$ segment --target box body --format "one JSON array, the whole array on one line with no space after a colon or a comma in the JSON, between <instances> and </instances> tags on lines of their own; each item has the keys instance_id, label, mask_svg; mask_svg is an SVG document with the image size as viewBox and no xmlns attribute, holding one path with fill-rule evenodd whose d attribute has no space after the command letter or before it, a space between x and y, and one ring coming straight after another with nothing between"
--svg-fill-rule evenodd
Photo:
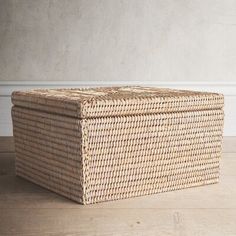
<instances>
[{"instance_id":1,"label":"box body","mask_svg":"<svg viewBox=\"0 0 236 236\"><path fill-rule=\"evenodd\" d=\"M213 107L209 109L187 110L169 112L130 114L118 116L79 117L67 116L58 112L51 113L16 103L12 110L13 124L16 152L16 174L44 187L83 204L88 204L105 201L133 197L219 182L219 163L221 152L223 121L224 116L222 105Z\"/></svg>"}]
</instances>

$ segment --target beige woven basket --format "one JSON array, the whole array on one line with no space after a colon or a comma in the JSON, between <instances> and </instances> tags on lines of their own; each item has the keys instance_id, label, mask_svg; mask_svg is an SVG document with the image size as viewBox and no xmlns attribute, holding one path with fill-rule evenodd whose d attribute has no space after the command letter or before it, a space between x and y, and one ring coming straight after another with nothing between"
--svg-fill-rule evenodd
<instances>
[{"instance_id":1,"label":"beige woven basket","mask_svg":"<svg viewBox=\"0 0 236 236\"><path fill-rule=\"evenodd\" d=\"M219 161L221 153L223 122L224 115L223 111L224 99L222 94L140 87L112 87L110 88L71 89L35 90L24 92L13 92L12 101L14 105L12 109L13 127L16 150L16 174L44 187L83 204L126 198L156 193L218 182L219 176Z\"/></svg>"}]
</instances>

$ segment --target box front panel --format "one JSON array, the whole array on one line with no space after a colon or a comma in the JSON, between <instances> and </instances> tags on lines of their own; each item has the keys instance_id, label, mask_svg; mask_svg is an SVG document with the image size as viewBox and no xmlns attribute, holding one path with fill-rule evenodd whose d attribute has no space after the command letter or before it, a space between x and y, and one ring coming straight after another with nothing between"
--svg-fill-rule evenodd
<instances>
[{"instance_id":1,"label":"box front panel","mask_svg":"<svg viewBox=\"0 0 236 236\"><path fill-rule=\"evenodd\" d=\"M85 203L89 203L126 198L202 185L206 184L217 183L219 176L219 160L221 152L223 121L224 114L222 110L206 110L204 111L186 112L159 114L132 116L112 117L89 119L83 121L83 129L85 134L84 141L86 148L86 165L84 170L86 173L86 192Z\"/></svg>"}]
</instances>

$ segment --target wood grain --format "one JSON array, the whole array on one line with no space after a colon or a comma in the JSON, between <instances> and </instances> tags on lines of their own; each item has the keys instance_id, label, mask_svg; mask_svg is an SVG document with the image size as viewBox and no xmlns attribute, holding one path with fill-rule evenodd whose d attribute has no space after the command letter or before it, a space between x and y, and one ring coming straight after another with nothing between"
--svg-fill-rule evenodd
<instances>
[{"instance_id":1,"label":"wood grain","mask_svg":"<svg viewBox=\"0 0 236 236\"><path fill-rule=\"evenodd\" d=\"M223 148L222 146L223 150L221 150L225 153L236 153L236 137L223 137Z\"/></svg>"},{"instance_id":2,"label":"wood grain","mask_svg":"<svg viewBox=\"0 0 236 236\"><path fill-rule=\"evenodd\" d=\"M0 153L7 152L14 152L15 148L14 147L14 140L12 136L5 137L3 136L1 137L0 135Z\"/></svg>"},{"instance_id":3,"label":"wood grain","mask_svg":"<svg viewBox=\"0 0 236 236\"><path fill-rule=\"evenodd\" d=\"M0 217L1 231L1 235L64 235L136 235L156 235L164 236L169 235L177 236L202 235L212 235L216 236L229 235L235 235L236 231L236 226L235 222L236 214L236 209L164 209L160 210L152 209L105 209L85 209L80 210L76 209L13 209L3 210Z\"/></svg>"}]
</instances>

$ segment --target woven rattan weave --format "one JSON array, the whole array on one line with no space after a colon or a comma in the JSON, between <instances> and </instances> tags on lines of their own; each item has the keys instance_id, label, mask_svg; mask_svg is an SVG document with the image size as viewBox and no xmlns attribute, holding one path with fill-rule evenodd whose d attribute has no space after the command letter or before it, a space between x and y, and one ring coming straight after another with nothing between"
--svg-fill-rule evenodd
<instances>
[{"instance_id":1,"label":"woven rattan weave","mask_svg":"<svg viewBox=\"0 0 236 236\"><path fill-rule=\"evenodd\" d=\"M12 93L12 101L14 105L12 109L13 124L16 152L16 174L44 187L83 204L126 198L156 193L218 182L219 176L219 161L221 153L223 122L224 115L223 111L224 99L222 94L141 87L112 87L108 88L72 89L37 90L22 92L18 91Z\"/></svg>"}]
</instances>

